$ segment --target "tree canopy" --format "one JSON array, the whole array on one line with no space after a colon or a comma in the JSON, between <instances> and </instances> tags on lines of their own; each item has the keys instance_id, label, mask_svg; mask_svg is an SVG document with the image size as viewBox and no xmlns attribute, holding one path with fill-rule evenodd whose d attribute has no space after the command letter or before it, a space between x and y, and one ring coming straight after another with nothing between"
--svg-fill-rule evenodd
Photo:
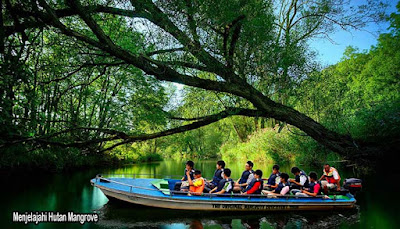
<instances>
[{"instance_id":1,"label":"tree canopy","mask_svg":"<svg viewBox=\"0 0 400 229\"><path fill-rule=\"evenodd\" d=\"M347 1L320 0L316 1L289 0L281 1L238 0L230 1L151 0L119 1L41 0L35 1L6 0L1 2L1 73L0 95L2 148L25 144L28 150L52 146L81 148L89 151L102 152L124 144L152 139L193 130L231 116L245 116L259 118L269 118L294 126L329 149L345 156L376 149L365 138L333 128L320 117L326 108L331 113L345 104L353 104L354 109L383 101L398 101L398 78L395 57L383 67L380 59L388 55L397 55L398 46L393 37L398 37L399 26L397 13L390 16L393 32L380 37L380 45L372 50L370 56L350 50L345 54L348 60L330 69L322 70L307 42L313 38L330 39L330 34L339 29L361 29L370 22L378 22L385 19L384 4L368 1L362 5L352 5ZM301 104L295 103L301 95L317 97L322 94L331 99L342 97L344 93L348 100L322 108L308 107L306 100ZM318 84L332 79L332 84L341 84L340 75L348 78L347 71L354 71L354 81L345 84L353 88L351 92L324 92L323 85ZM170 82L186 85L182 107L176 109L170 97L175 89ZM244 140L253 127L243 128L233 125L240 139ZM338 80L330 78L330 71L335 71ZM388 91L378 98L370 97L383 91ZM314 87L321 87L320 91L309 89ZM199 95L206 102L199 102ZM192 95L197 98L191 102ZM315 108L319 112L315 117Z\"/></svg>"}]
</instances>

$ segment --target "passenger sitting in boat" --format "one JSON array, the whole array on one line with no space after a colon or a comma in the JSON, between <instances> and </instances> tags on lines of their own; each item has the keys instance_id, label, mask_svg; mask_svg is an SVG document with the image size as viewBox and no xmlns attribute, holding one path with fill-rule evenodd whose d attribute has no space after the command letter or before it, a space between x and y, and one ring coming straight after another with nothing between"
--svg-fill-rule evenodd
<instances>
[{"instance_id":1,"label":"passenger sitting in boat","mask_svg":"<svg viewBox=\"0 0 400 229\"><path fill-rule=\"evenodd\" d=\"M280 169L279 165L274 165L272 171L272 172L269 178L268 179L267 184L264 185L264 189L268 190L270 191L276 189L280 181L280 174L279 169Z\"/></svg>"},{"instance_id":2,"label":"passenger sitting in boat","mask_svg":"<svg viewBox=\"0 0 400 229\"><path fill-rule=\"evenodd\" d=\"M300 196L309 197L309 196L314 197L320 194L320 184L318 184L317 179L317 174L314 172L310 172L309 174L310 184L309 182L309 187L304 189L299 192L296 193L296 196Z\"/></svg>"},{"instance_id":3,"label":"passenger sitting in boat","mask_svg":"<svg viewBox=\"0 0 400 229\"><path fill-rule=\"evenodd\" d=\"M194 162L189 160L189 161L186 162L186 166L185 168L184 175L181 180L183 181L187 181L188 179L188 177L189 175L190 176L193 180L195 171L194 166ZM188 176L188 173L186 172L189 172L189 174Z\"/></svg>"},{"instance_id":4,"label":"passenger sitting in boat","mask_svg":"<svg viewBox=\"0 0 400 229\"><path fill-rule=\"evenodd\" d=\"M261 194L261 192L263 188L262 171L260 170L256 170L254 173L254 177L252 181L249 184L246 189L244 189L242 194Z\"/></svg>"},{"instance_id":5,"label":"passenger sitting in boat","mask_svg":"<svg viewBox=\"0 0 400 229\"><path fill-rule=\"evenodd\" d=\"M335 189L338 191L340 191L340 180L341 180L340 176L338 172L335 168L330 166L329 164L326 164L324 165L323 174L319 180L321 181L321 185L324 190L325 195L326 194L328 193L328 189Z\"/></svg>"},{"instance_id":6,"label":"passenger sitting in boat","mask_svg":"<svg viewBox=\"0 0 400 229\"><path fill-rule=\"evenodd\" d=\"M195 173L194 166L194 162L189 160L189 161L186 162L186 166L184 171L184 175L181 180L181 182L176 182L174 187L175 188L173 189L178 191L182 189L189 189L189 185L187 181L188 180L188 176L190 176L193 181L194 177L194 171ZM187 173L189 170L189 175L187 175Z\"/></svg>"},{"instance_id":7,"label":"passenger sitting in boat","mask_svg":"<svg viewBox=\"0 0 400 229\"><path fill-rule=\"evenodd\" d=\"M230 193L233 190L234 184L233 180L230 178L231 172L232 171L228 168L226 169L225 169L223 174L224 178L225 179L220 180L220 181L217 186L213 189L209 191L209 193L222 194L226 193Z\"/></svg>"},{"instance_id":8,"label":"passenger sitting in boat","mask_svg":"<svg viewBox=\"0 0 400 229\"><path fill-rule=\"evenodd\" d=\"M206 182L205 190L208 191L209 191L212 189L213 189L218 186L220 181L224 179L224 172L225 162L221 160L217 162L216 167L216 168L213 179L211 182Z\"/></svg>"},{"instance_id":9,"label":"passenger sitting in boat","mask_svg":"<svg viewBox=\"0 0 400 229\"><path fill-rule=\"evenodd\" d=\"M309 184L309 180L307 174L302 170L301 170L297 167L293 167L291 170L292 174L296 175L295 176L295 179L289 179L290 184L291 182L290 188L292 189L292 193L294 194L298 192L303 188L308 188Z\"/></svg>"},{"instance_id":10,"label":"passenger sitting in boat","mask_svg":"<svg viewBox=\"0 0 400 229\"><path fill-rule=\"evenodd\" d=\"M195 170L194 175L195 180L194 178L193 181L188 170L187 173L188 181L189 185L189 189L190 193L188 194L200 195L202 194L205 186L205 182L203 176L202 178L201 171L199 170Z\"/></svg>"},{"instance_id":11,"label":"passenger sitting in boat","mask_svg":"<svg viewBox=\"0 0 400 229\"><path fill-rule=\"evenodd\" d=\"M277 188L272 191L263 190L262 193L266 195L284 195L288 193L289 192L289 188L290 184L288 181L289 177L289 175L285 173L281 173L280 178L280 182L277 187Z\"/></svg>"},{"instance_id":12,"label":"passenger sitting in boat","mask_svg":"<svg viewBox=\"0 0 400 229\"><path fill-rule=\"evenodd\" d=\"M245 170L242 174L240 179L238 179L235 183L234 191L241 191L247 187L249 183L253 180L254 176L254 172L252 169L254 165L253 162L249 161L248 161L245 166Z\"/></svg>"}]
</instances>

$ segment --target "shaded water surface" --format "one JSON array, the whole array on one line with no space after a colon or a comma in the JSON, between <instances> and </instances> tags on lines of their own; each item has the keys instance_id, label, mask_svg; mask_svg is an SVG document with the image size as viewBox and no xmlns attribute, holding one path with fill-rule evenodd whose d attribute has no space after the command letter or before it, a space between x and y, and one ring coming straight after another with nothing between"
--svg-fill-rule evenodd
<instances>
[{"instance_id":1,"label":"shaded water surface","mask_svg":"<svg viewBox=\"0 0 400 229\"><path fill-rule=\"evenodd\" d=\"M363 191L357 195L357 207L351 210L332 212L259 212L245 213L199 212L157 209L108 200L100 190L91 186L89 180L99 173L106 174L123 174L127 177L131 177L135 174L150 174L143 176L170 175L182 175L185 161L163 161L152 163L143 163L111 169L96 169L58 174L1 174L0 221L3 228L162 228L400 228L400 202L396 197L398 184L389 177L399 177L392 173L389 176L383 172L371 173L362 176L358 175L351 169L336 165L342 178L349 177L359 177L363 179L364 185ZM29 211L54 211L64 213L71 211L82 213L98 212L100 219L99 223L74 224L52 223L28 224L28 225L12 223L12 211L24 212ZM195 161L195 167L201 170L205 178L212 178L215 167L215 161ZM233 178L238 178L243 170L245 162L227 162L227 167L231 169ZM265 177L269 175L272 169L272 164L265 164L255 163L255 169L262 169ZM307 172L312 170L321 175L322 168L314 168L304 166L300 167ZM283 165L280 172L290 172L291 165Z\"/></svg>"}]
</instances>

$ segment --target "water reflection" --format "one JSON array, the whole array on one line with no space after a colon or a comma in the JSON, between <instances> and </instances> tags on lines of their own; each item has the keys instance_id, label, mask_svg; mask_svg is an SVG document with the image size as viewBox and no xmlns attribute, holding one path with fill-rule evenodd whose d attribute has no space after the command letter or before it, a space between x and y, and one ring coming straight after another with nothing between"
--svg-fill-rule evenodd
<instances>
[{"instance_id":1,"label":"water reflection","mask_svg":"<svg viewBox=\"0 0 400 229\"><path fill-rule=\"evenodd\" d=\"M301 213L299 212L268 212L260 213L238 212L200 212L156 209L115 201L111 201L99 210L102 214L102 219L99 226L104 227L112 227L114 224L124 228L137 228L141 227L164 228L318 228L325 227L329 228L341 226L347 226L352 225L358 222L360 217L359 209L354 209L346 211L334 212L320 212L322 213L310 212Z\"/></svg>"}]
</instances>

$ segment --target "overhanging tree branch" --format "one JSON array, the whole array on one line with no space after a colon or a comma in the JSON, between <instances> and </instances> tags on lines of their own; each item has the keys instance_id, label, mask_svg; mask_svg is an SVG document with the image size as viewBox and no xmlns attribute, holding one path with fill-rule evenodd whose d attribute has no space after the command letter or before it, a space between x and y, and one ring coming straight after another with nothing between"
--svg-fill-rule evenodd
<instances>
[{"instance_id":1,"label":"overhanging tree branch","mask_svg":"<svg viewBox=\"0 0 400 229\"><path fill-rule=\"evenodd\" d=\"M121 140L121 142L117 143L101 151L110 150L120 145L130 143L148 140L162 137L184 132L202 127L231 116L237 115L253 117L258 116L269 116L265 113L254 109L236 108L231 107L216 114L195 118L179 118L180 120L191 121L195 121L195 122L177 127L155 133L136 135L131 135L122 131L104 128L82 127L71 128L44 136L29 138L20 137L16 140L2 146L0 148L24 142L34 142L45 145L43 146L50 145L66 148L72 147L81 148L96 144L110 141ZM83 141L76 141L68 143L50 140L54 138L73 131L93 131L104 134L111 135L111 136ZM178 118L171 118L174 119L178 119Z\"/></svg>"}]
</instances>

